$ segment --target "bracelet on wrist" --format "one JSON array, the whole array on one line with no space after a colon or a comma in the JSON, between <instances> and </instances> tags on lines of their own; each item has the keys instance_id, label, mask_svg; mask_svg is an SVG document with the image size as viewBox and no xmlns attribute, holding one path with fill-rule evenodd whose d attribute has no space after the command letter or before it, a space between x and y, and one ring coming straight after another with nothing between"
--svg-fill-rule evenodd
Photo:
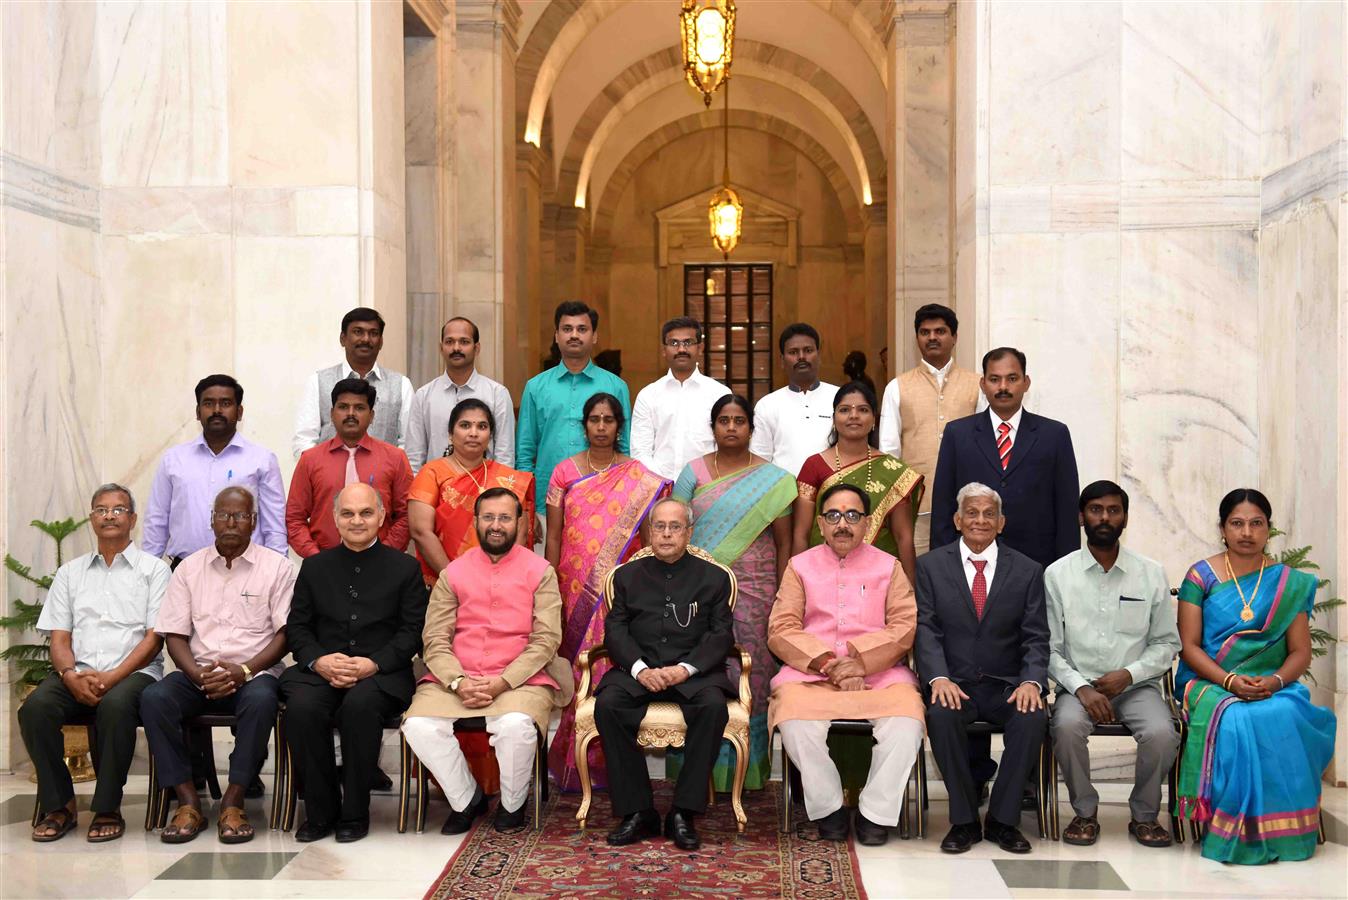
<instances>
[{"instance_id":1,"label":"bracelet on wrist","mask_svg":"<svg viewBox=\"0 0 1348 900\"><path fill-rule=\"evenodd\" d=\"M1280 685L1279 690L1283 690L1286 686L1285 682L1281 675L1275 673L1271 676L1278 680Z\"/></svg>"},{"instance_id":2,"label":"bracelet on wrist","mask_svg":"<svg viewBox=\"0 0 1348 900\"><path fill-rule=\"evenodd\" d=\"M1225 690L1229 691L1230 689L1229 685L1232 679L1236 677L1236 673L1232 672L1227 674L1223 681L1221 686Z\"/></svg>"}]
</instances>

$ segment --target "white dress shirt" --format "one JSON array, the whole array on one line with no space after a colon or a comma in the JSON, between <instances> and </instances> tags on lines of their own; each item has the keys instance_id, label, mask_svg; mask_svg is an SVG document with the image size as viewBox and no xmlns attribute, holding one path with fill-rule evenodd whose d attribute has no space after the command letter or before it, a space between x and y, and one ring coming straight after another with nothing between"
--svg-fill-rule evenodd
<instances>
[{"instance_id":1,"label":"white dress shirt","mask_svg":"<svg viewBox=\"0 0 1348 900\"><path fill-rule=\"evenodd\" d=\"M881 405L878 440L880 451L901 459L902 441L902 418L900 408L900 390L897 377L890 380L885 389ZM935 379L939 390L944 390L945 379L954 364L953 355L944 367L937 369L924 360L920 362ZM980 391L977 398L975 412L980 412L988 407L986 396Z\"/></svg>"},{"instance_id":2,"label":"white dress shirt","mask_svg":"<svg viewBox=\"0 0 1348 900\"><path fill-rule=\"evenodd\" d=\"M471 398L481 400L491 409L495 424L488 456L508 467L514 467L515 416L512 397L505 386L483 375L474 369L463 385L456 385L444 371L431 381L417 389L412 398L404 432L406 452L413 472L417 473L426 462L443 456L448 446L448 426L451 412L460 401Z\"/></svg>"},{"instance_id":3,"label":"white dress shirt","mask_svg":"<svg viewBox=\"0 0 1348 900\"><path fill-rule=\"evenodd\" d=\"M306 450L318 443L323 424L319 412L319 375L317 369L307 380L301 397L295 421L292 449L296 458ZM403 446L406 438L411 404L413 399L413 389L409 378L399 375L400 383L396 386L401 395L401 411L399 419L399 447ZM376 391L383 391L387 383L386 372L376 363L372 368L370 380L376 383ZM344 369L342 379L362 377L351 368L344 357L340 364Z\"/></svg>"},{"instance_id":4,"label":"white dress shirt","mask_svg":"<svg viewBox=\"0 0 1348 900\"><path fill-rule=\"evenodd\" d=\"M998 546L996 540L991 543L980 553L974 553L961 538L959 542L959 550L967 584L972 595L972 591L976 570L973 564L973 560L986 561L983 573L990 596L997 563L998 553Z\"/></svg>"},{"instance_id":5,"label":"white dress shirt","mask_svg":"<svg viewBox=\"0 0 1348 900\"><path fill-rule=\"evenodd\" d=\"M815 388L805 392L788 385L761 398L756 404L751 452L796 476L807 458L827 448L833 417L833 401L839 386L820 381Z\"/></svg>"},{"instance_id":6,"label":"white dress shirt","mask_svg":"<svg viewBox=\"0 0 1348 900\"><path fill-rule=\"evenodd\" d=\"M1011 426L1008 435L1012 443L1011 453L1015 453L1015 443L1018 438L1019 428L1023 413L1023 407L1015 412L1009 419L1003 420L996 412L989 408L988 413L993 431L994 442L1000 442L1000 427L1004 421Z\"/></svg>"},{"instance_id":7,"label":"white dress shirt","mask_svg":"<svg viewBox=\"0 0 1348 900\"><path fill-rule=\"evenodd\" d=\"M652 471L667 479L676 479L689 461L716 449L710 423L710 411L716 400L730 392L729 387L695 369L686 380L680 381L671 372L639 391L633 406L630 443L632 456Z\"/></svg>"}]
</instances>

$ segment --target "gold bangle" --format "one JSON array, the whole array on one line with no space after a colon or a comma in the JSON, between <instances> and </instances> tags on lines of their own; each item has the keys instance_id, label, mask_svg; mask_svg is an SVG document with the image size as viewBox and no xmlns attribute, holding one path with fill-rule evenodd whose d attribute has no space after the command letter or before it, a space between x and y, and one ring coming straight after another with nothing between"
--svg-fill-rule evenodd
<instances>
[{"instance_id":1,"label":"gold bangle","mask_svg":"<svg viewBox=\"0 0 1348 900\"><path fill-rule=\"evenodd\" d=\"M1223 690L1230 691L1229 685L1231 680L1236 677L1236 673L1232 672L1227 674L1222 683Z\"/></svg>"}]
</instances>

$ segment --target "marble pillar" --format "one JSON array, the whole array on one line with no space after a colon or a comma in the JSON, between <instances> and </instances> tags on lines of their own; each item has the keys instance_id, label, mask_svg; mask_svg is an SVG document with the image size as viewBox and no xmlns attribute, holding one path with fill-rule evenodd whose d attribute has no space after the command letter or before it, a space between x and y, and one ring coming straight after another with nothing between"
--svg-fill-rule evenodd
<instances>
[{"instance_id":1,"label":"marble pillar","mask_svg":"<svg viewBox=\"0 0 1348 900\"><path fill-rule=\"evenodd\" d=\"M481 331L481 349L476 368L492 378L501 379L506 369L505 356L508 345L505 322L505 308L514 303L517 288L514 253L515 221L515 151L514 70L520 9L515 0L458 0L455 5L456 31L455 76L455 269L452 295L454 313L472 318Z\"/></svg>"},{"instance_id":2,"label":"marble pillar","mask_svg":"<svg viewBox=\"0 0 1348 900\"><path fill-rule=\"evenodd\" d=\"M521 141L516 143L516 232L513 251L516 259L516 302L506 308L507 343L516 351L506 355L503 382L517 398L521 396L526 382L536 368L536 361L547 349L538 347L538 321L543 314L541 301L543 296L542 275L545 270L541 263L543 201L542 180L548 161L543 151L531 144Z\"/></svg>"}]
</instances>

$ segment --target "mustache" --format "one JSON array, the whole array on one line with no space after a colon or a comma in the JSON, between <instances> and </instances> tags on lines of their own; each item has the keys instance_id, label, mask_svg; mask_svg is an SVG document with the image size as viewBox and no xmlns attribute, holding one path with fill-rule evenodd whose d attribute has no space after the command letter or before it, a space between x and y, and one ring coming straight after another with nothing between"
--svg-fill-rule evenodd
<instances>
[{"instance_id":1,"label":"mustache","mask_svg":"<svg viewBox=\"0 0 1348 900\"><path fill-rule=\"evenodd\" d=\"M358 424L359 420L354 417L348 417L343 420L343 424L347 424L351 425Z\"/></svg>"},{"instance_id":2,"label":"mustache","mask_svg":"<svg viewBox=\"0 0 1348 900\"><path fill-rule=\"evenodd\" d=\"M998 391L994 396L998 399L1010 399L1013 395L1009 392L1003 391Z\"/></svg>"}]
</instances>

